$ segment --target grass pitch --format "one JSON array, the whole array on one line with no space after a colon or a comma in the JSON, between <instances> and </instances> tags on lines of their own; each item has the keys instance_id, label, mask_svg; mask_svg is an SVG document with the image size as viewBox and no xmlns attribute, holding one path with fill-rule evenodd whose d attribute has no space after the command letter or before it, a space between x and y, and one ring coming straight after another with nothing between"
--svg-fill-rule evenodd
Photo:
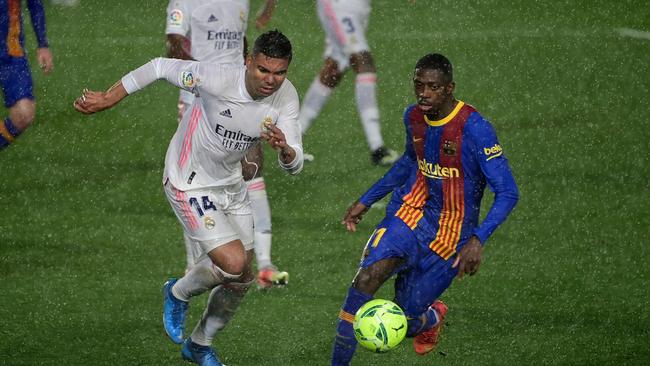
<instances>
[{"instance_id":1,"label":"grass pitch","mask_svg":"<svg viewBox=\"0 0 650 366\"><path fill-rule=\"evenodd\" d=\"M448 325L435 355L416 357L408 341L387 355L358 351L354 365L642 365L650 360L649 278L650 177L649 152L650 26L647 4L641 1L610 1L476 2L375 0L368 36L379 71L379 99L384 137L390 148L403 149L402 110L414 100L411 84L412 68L421 55L434 51L448 55L455 67L456 97L476 106L495 126L520 186L521 200L511 217L488 242L480 274L453 284L443 297L450 307ZM55 74L45 77L34 71L38 107L36 123L12 147L0 153L0 365L181 365L179 349L165 338L161 323L161 285L168 276L180 276L185 262L180 229L161 191L161 173L167 144L174 131L177 91L162 82L130 97L114 109L88 118L73 111L72 102L84 87L103 90L128 71L164 53L164 22L166 1L83 1L77 8L47 6L49 38L55 58ZM236 317L214 343L227 365L328 365L336 318L366 239L384 212L379 208L370 211L357 233L346 233L339 221L348 205L386 170L371 166L354 103L353 78L349 73L305 138L305 148L317 158L296 178L279 171L269 150L266 177L273 214L275 264L292 273L289 287L268 292L250 291ZM303 96L320 67L323 39L312 1L280 1L272 24L290 36L296 53L288 76ZM205 297L193 300L187 327L193 328L205 302ZM393 297L389 283L377 296ZM28 27L28 45L33 50L33 35ZM249 40L260 33L250 28Z\"/></svg>"}]
</instances>

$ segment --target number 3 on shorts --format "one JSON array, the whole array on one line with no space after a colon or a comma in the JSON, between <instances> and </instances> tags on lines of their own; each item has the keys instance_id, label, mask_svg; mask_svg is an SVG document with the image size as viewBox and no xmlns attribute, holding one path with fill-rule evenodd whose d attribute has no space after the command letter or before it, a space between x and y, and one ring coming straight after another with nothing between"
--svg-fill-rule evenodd
<instances>
[{"instance_id":1,"label":"number 3 on shorts","mask_svg":"<svg viewBox=\"0 0 650 366\"><path fill-rule=\"evenodd\" d=\"M343 23L346 25L345 32L349 33L353 33L355 31L355 27L352 19L348 17L345 17L341 19L342 23Z\"/></svg>"}]
</instances>

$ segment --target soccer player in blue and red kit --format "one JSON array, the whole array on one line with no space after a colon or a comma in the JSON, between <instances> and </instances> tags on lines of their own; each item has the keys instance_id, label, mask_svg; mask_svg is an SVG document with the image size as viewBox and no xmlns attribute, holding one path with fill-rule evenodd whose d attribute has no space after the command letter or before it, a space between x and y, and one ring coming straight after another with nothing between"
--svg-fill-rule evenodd
<instances>
[{"instance_id":1,"label":"soccer player in blue and red kit","mask_svg":"<svg viewBox=\"0 0 650 366\"><path fill-rule=\"evenodd\" d=\"M15 138L33 122L35 115L35 106L32 79L24 46L24 38L21 0L0 0L0 82L4 95L5 107L9 108L9 116L0 122L0 151L13 142ZM38 45L37 52L37 60L45 73L51 72L53 65L53 59L48 44L46 32L45 14L41 0L26 0Z\"/></svg>"},{"instance_id":2,"label":"soccer player in blue and red kit","mask_svg":"<svg viewBox=\"0 0 650 366\"><path fill-rule=\"evenodd\" d=\"M386 216L377 226L366 245L360 265L340 312L331 365L349 365L356 348L352 325L356 311L365 303L370 300L381 285L395 273L395 301L403 308L408 320L407 336L414 337L414 349L419 354L427 354L435 348L447 309L446 305L438 299L456 276L473 275L479 268L483 246L494 231L504 221L518 200L518 189L493 127L471 106L453 97L454 85L451 62L441 54L429 54L417 61L413 80L417 104L408 107L404 114L406 137L405 152L389 171L349 208L342 222L352 232L371 205L392 191L393 195L386 209ZM494 201L485 219L479 224L480 204L486 184L495 193Z\"/></svg>"}]
</instances>

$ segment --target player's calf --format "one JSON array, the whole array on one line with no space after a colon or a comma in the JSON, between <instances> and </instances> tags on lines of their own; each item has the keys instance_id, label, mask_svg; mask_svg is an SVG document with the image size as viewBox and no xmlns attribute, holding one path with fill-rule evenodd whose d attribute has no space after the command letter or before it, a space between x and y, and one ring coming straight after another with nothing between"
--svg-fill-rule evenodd
<instances>
[{"instance_id":1,"label":"player's calf","mask_svg":"<svg viewBox=\"0 0 650 366\"><path fill-rule=\"evenodd\" d=\"M9 145L20 135L22 131L16 127L11 118L6 118L3 123L0 123L0 150L4 149Z\"/></svg>"}]
</instances>

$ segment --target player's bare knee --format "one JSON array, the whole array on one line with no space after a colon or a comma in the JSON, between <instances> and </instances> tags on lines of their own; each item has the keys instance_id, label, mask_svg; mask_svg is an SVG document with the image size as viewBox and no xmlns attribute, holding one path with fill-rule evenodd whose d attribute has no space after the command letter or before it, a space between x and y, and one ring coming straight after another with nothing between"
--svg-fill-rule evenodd
<instances>
[{"instance_id":1,"label":"player's bare knee","mask_svg":"<svg viewBox=\"0 0 650 366\"><path fill-rule=\"evenodd\" d=\"M373 58L370 52L366 51L354 54L350 58L350 66L357 74L362 73L376 73L376 69Z\"/></svg>"},{"instance_id":2,"label":"player's bare knee","mask_svg":"<svg viewBox=\"0 0 650 366\"><path fill-rule=\"evenodd\" d=\"M241 281L243 276L243 270L240 272L233 272L230 268L226 269L219 266L213 265L212 269L217 277L221 280L222 283L237 282Z\"/></svg>"},{"instance_id":3,"label":"player's bare knee","mask_svg":"<svg viewBox=\"0 0 650 366\"><path fill-rule=\"evenodd\" d=\"M353 287L358 290L362 292L370 295L374 295L374 294L383 282L377 275L376 272L371 271L366 268L362 268L355 277L353 281Z\"/></svg>"},{"instance_id":4,"label":"player's bare knee","mask_svg":"<svg viewBox=\"0 0 650 366\"><path fill-rule=\"evenodd\" d=\"M242 258L241 260L237 259L232 259L220 264L218 267L225 273L229 274L228 278L232 279L241 277L245 270L246 266L245 262Z\"/></svg>"},{"instance_id":5,"label":"player's bare knee","mask_svg":"<svg viewBox=\"0 0 650 366\"><path fill-rule=\"evenodd\" d=\"M330 88L335 88L341 81L343 76L343 72L339 70L338 63L330 59L327 59L320 73L320 82Z\"/></svg>"},{"instance_id":6,"label":"player's bare knee","mask_svg":"<svg viewBox=\"0 0 650 366\"><path fill-rule=\"evenodd\" d=\"M35 115L35 101L28 99L21 99L13 105L10 109L9 116L13 123L18 129L22 131L26 129L34 121Z\"/></svg>"}]
</instances>

